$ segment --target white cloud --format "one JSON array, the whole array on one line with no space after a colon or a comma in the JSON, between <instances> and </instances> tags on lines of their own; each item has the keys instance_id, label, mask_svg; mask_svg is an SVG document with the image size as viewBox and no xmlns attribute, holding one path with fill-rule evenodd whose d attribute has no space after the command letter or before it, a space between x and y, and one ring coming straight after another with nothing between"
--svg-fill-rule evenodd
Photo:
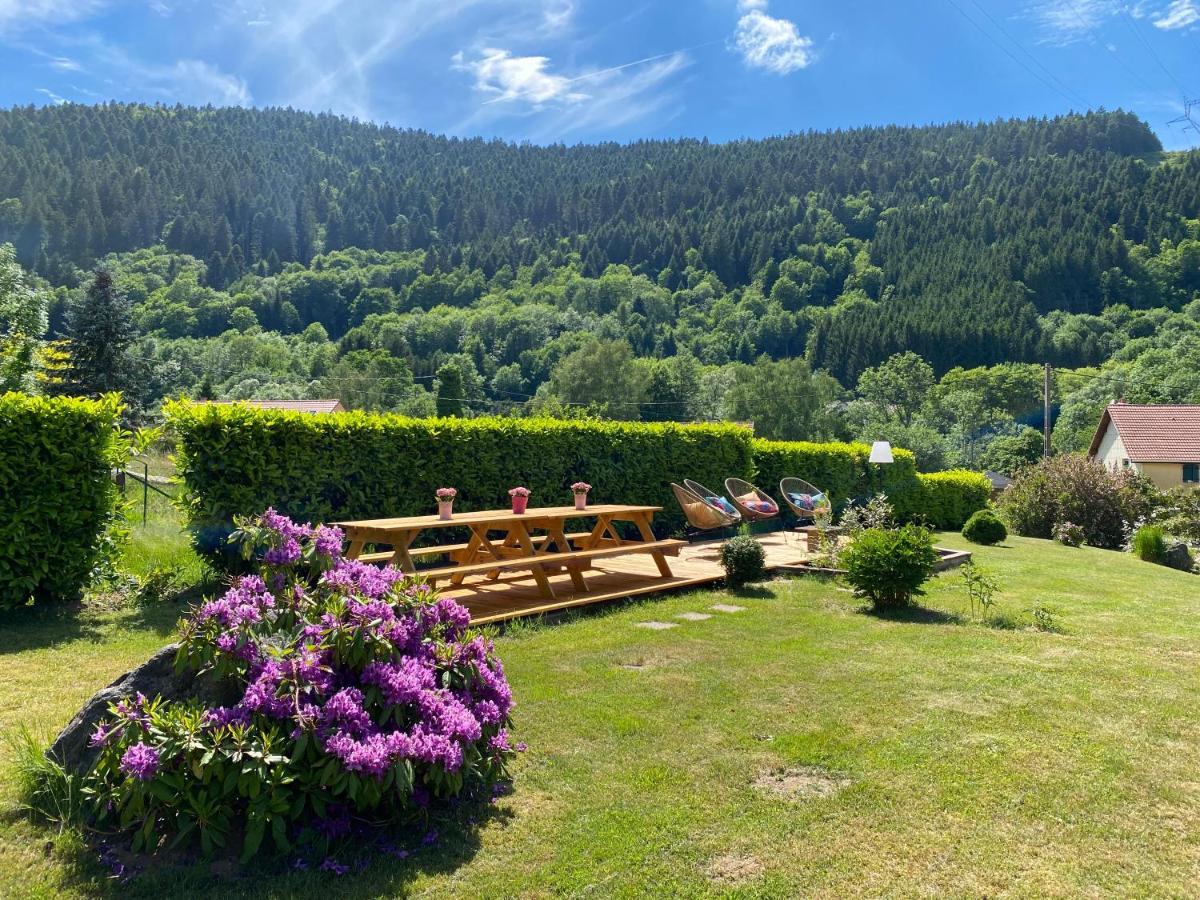
<instances>
[{"instance_id":1,"label":"white cloud","mask_svg":"<svg viewBox=\"0 0 1200 900\"><path fill-rule=\"evenodd\" d=\"M48 64L52 67L61 71L82 71L82 67L78 62L66 57L53 57Z\"/></svg>"},{"instance_id":2,"label":"white cloud","mask_svg":"<svg viewBox=\"0 0 1200 900\"><path fill-rule=\"evenodd\" d=\"M575 12L575 6L573 0L546 0L541 10L542 18L542 31L550 34L562 32L570 26Z\"/></svg>"},{"instance_id":3,"label":"white cloud","mask_svg":"<svg viewBox=\"0 0 1200 900\"><path fill-rule=\"evenodd\" d=\"M815 59L812 40L800 34L795 23L789 20L770 16L765 12L766 0L740 0L739 7L743 14L739 17L733 43L747 65L781 74L787 74L808 67Z\"/></svg>"},{"instance_id":4,"label":"white cloud","mask_svg":"<svg viewBox=\"0 0 1200 900\"><path fill-rule=\"evenodd\" d=\"M1172 30L1188 27L1200 21L1200 9L1197 5L1196 0L1173 0L1169 7L1159 17L1152 20L1155 27L1164 30Z\"/></svg>"},{"instance_id":5,"label":"white cloud","mask_svg":"<svg viewBox=\"0 0 1200 900\"><path fill-rule=\"evenodd\" d=\"M178 60L172 67L161 70L158 79L173 98L183 102L212 103L216 105L234 105L244 106L252 104L252 96L246 83L242 78L222 71L205 61L190 59Z\"/></svg>"},{"instance_id":6,"label":"white cloud","mask_svg":"<svg viewBox=\"0 0 1200 900\"><path fill-rule=\"evenodd\" d=\"M454 57L454 67L470 72L474 75L476 90L495 95L489 102L524 100L536 106L555 100L577 102L587 99L587 94L571 89L572 80L564 76L546 72L549 58L542 56L514 56L508 50L485 48L477 59L467 61L461 51Z\"/></svg>"},{"instance_id":7,"label":"white cloud","mask_svg":"<svg viewBox=\"0 0 1200 900\"><path fill-rule=\"evenodd\" d=\"M143 98L146 93L160 96L168 101L188 104L239 105L250 105L253 101L248 85L241 77L225 72L209 62L197 59L180 59L170 64L163 65L146 62L132 56L122 47L96 40L91 46L96 71L104 70L112 76L106 82L114 87L114 97L126 92Z\"/></svg>"},{"instance_id":8,"label":"white cloud","mask_svg":"<svg viewBox=\"0 0 1200 900\"><path fill-rule=\"evenodd\" d=\"M569 77L552 71L552 63L543 56L517 57L506 50L487 48L469 58L462 52L455 54L453 68L473 74L477 90L488 97L473 114L450 130L455 133L474 132L499 118L519 115L537 118L524 136L535 141L555 141L597 130L615 128L654 114L663 122L682 112L684 104L677 92L677 74L692 62L685 51L675 51L600 69L587 70Z\"/></svg>"},{"instance_id":9,"label":"white cloud","mask_svg":"<svg viewBox=\"0 0 1200 900\"><path fill-rule=\"evenodd\" d=\"M105 4L102 0L0 0L0 31L15 30L34 25L56 25L80 20L89 17L102 9Z\"/></svg>"},{"instance_id":10,"label":"white cloud","mask_svg":"<svg viewBox=\"0 0 1200 900\"><path fill-rule=\"evenodd\" d=\"M1042 36L1040 42L1061 45L1071 44L1087 36L1113 17L1125 11L1140 15L1136 7L1130 8L1121 0L1039 0L1027 8L1027 12L1039 26Z\"/></svg>"},{"instance_id":11,"label":"white cloud","mask_svg":"<svg viewBox=\"0 0 1200 900\"><path fill-rule=\"evenodd\" d=\"M64 104L68 102L66 99L46 88L37 88L36 92L43 94L50 99L50 101L56 105Z\"/></svg>"}]
</instances>

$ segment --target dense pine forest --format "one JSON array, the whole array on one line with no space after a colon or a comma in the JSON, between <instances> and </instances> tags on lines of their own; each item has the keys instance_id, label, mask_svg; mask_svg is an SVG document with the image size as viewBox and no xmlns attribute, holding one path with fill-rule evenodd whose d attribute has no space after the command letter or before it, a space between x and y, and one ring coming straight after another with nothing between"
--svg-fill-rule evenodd
<instances>
[{"instance_id":1,"label":"dense pine forest","mask_svg":"<svg viewBox=\"0 0 1200 900\"><path fill-rule=\"evenodd\" d=\"M1102 403L1115 397L1200 400L1196 328L1200 327L1200 153L1166 154L1146 124L1121 111L1040 120L862 129L718 144L692 140L544 147L453 139L298 111L70 104L0 110L0 241L47 298L47 339L70 337L83 305L97 302L92 270L111 271L117 301L128 304L128 392L146 416L169 393L229 398L337 395L353 406L448 413L545 411L652 419L751 418L762 432L787 437L848 437L885 432L917 449L927 465L992 463L1011 468L1003 453L1033 453L1041 362L1058 366L1059 444L1076 446ZM66 345L48 343L39 379L53 390Z\"/></svg>"}]
</instances>

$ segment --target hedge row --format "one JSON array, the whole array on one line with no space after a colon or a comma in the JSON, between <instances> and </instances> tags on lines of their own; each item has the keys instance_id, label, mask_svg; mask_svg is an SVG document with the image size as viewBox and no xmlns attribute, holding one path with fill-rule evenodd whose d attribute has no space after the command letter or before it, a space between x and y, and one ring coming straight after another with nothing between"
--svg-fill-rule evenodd
<instances>
[{"instance_id":1,"label":"hedge row","mask_svg":"<svg viewBox=\"0 0 1200 900\"><path fill-rule=\"evenodd\" d=\"M720 491L727 476L749 478L774 496L784 475L803 477L842 503L885 492L902 519L925 518L939 527L957 528L987 497L986 486L977 505L976 482L956 474L919 477L912 454L897 448L893 465L871 465L866 444L780 442L754 439L748 430L734 425L690 425L504 418L421 419L356 412L326 416L262 410L242 405L200 405L177 401L166 406L167 421L178 437L178 468L184 482L189 524L201 552L222 549L234 516L255 513L269 506L300 520L320 521L433 513L435 488L453 485L460 493L455 508L461 511L507 506L507 489L520 484L532 489L531 505L565 505L571 501L569 484L581 479L594 485L591 502L645 503L664 507L655 527L665 533L679 531L685 523L668 483L690 478Z\"/></svg>"},{"instance_id":2,"label":"hedge row","mask_svg":"<svg viewBox=\"0 0 1200 900\"><path fill-rule=\"evenodd\" d=\"M115 394L98 400L36 397L20 393L0 394L0 497L4 497L4 514L0 519L0 608L18 607L28 602L75 598L86 586L106 544L106 533L116 508L117 492L109 471L123 463L126 444L117 428L121 406Z\"/></svg>"},{"instance_id":3,"label":"hedge row","mask_svg":"<svg viewBox=\"0 0 1200 900\"><path fill-rule=\"evenodd\" d=\"M223 545L234 515L251 514L271 506L297 519L315 521L424 514L436 511L434 492L440 485L458 488L457 511L507 506L507 489L520 484L531 489L530 506L571 504L570 484L583 479L594 486L590 501L661 505L664 511L654 522L665 532L680 529L684 520L668 484L688 477L718 487L728 475L752 475L751 433L734 425L683 425L509 418L421 419L357 412L323 415L258 410L242 405L195 405L176 401L166 406L167 421L179 437L177 464L184 483L189 523L199 549L207 553Z\"/></svg>"},{"instance_id":4,"label":"hedge row","mask_svg":"<svg viewBox=\"0 0 1200 900\"><path fill-rule=\"evenodd\" d=\"M930 526L941 529L959 529L974 512L987 506L992 484L984 474L966 470L953 470L919 475L921 494L919 502L921 514Z\"/></svg>"}]
</instances>

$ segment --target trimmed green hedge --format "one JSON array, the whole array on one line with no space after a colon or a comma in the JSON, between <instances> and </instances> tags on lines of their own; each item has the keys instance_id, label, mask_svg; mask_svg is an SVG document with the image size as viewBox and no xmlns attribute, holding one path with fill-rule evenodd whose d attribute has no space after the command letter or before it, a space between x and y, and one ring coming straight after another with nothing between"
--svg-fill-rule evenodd
<instances>
[{"instance_id":1,"label":"trimmed green hedge","mask_svg":"<svg viewBox=\"0 0 1200 900\"><path fill-rule=\"evenodd\" d=\"M863 443L821 443L776 441L754 439L752 446L757 473L755 484L773 496L779 496L779 483L783 477L799 477L827 493L838 507L851 500L864 501L879 493L887 495L898 517L910 520L921 513L922 492L913 453L899 448L893 450L895 462L885 465L869 463L870 446Z\"/></svg>"},{"instance_id":2,"label":"trimmed green hedge","mask_svg":"<svg viewBox=\"0 0 1200 900\"><path fill-rule=\"evenodd\" d=\"M748 478L752 473L751 433L734 425L683 425L511 418L421 419L358 412L324 415L259 410L243 405L203 405L175 402L165 406L166 418L178 437L177 465L184 483L189 525L199 550L210 553L223 547L234 516L257 513L270 506L297 519L316 521L435 513L434 491L442 485L458 488L456 511L506 507L508 488L522 484L532 490L531 506L571 504L570 484L581 479L593 485L590 502L644 503L664 507L654 522L664 533L682 528L683 517L668 484L689 477L718 488L729 474Z\"/></svg>"},{"instance_id":3,"label":"trimmed green hedge","mask_svg":"<svg viewBox=\"0 0 1200 900\"><path fill-rule=\"evenodd\" d=\"M581 479L594 485L590 501L652 504L664 507L654 523L661 534L679 531L685 522L668 484L688 477L720 491L727 476L746 477L774 496L783 476L801 477L830 494L840 504L885 492L901 520L922 519L939 528L959 528L972 511L986 504L989 484L981 474L955 472L918 476L912 453L896 448L894 464L870 465L868 444L782 442L754 439L748 430L734 425L690 425L510 418L421 419L356 412L323 416L254 408L244 405L204 405L173 401L164 410L178 440L177 465L185 486L184 501L197 548L208 554L223 550L235 516L255 514L270 506L299 520L324 521L434 513L434 491L442 485L458 488L457 511L507 506L507 489L520 484L532 489L531 506L570 504L570 484Z\"/></svg>"},{"instance_id":4,"label":"trimmed green hedge","mask_svg":"<svg viewBox=\"0 0 1200 900\"><path fill-rule=\"evenodd\" d=\"M0 394L0 497L4 497L4 515L0 519L0 609L22 606L32 598L35 602L76 598L88 582L102 554L118 495L109 470L123 463L126 443L117 429L121 406L116 394L97 400L36 397L20 393Z\"/></svg>"},{"instance_id":5,"label":"trimmed green hedge","mask_svg":"<svg viewBox=\"0 0 1200 900\"><path fill-rule=\"evenodd\" d=\"M967 470L953 470L919 475L921 487L920 512L931 527L948 530L959 530L975 511L986 508L991 490L991 483L985 475Z\"/></svg>"}]
</instances>

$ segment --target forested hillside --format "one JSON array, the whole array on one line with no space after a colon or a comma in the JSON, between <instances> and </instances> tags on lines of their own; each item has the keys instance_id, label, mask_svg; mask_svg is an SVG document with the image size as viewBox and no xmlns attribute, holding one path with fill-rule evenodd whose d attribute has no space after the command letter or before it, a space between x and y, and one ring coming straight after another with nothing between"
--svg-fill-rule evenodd
<instances>
[{"instance_id":1,"label":"forested hillside","mask_svg":"<svg viewBox=\"0 0 1200 900\"><path fill-rule=\"evenodd\" d=\"M1020 419L1037 407L1038 364L1102 368L1059 383L1089 398L1082 412L1064 408L1074 444L1107 393L1190 398L1191 383L1122 380L1148 351L1187 361L1200 316L1200 153L1165 155L1148 127L1129 113L1101 112L1054 119L813 133L716 145L694 140L547 148L450 138L295 111L70 104L0 110L0 243L13 243L19 263L51 287L49 336L67 336L96 266L111 270L136 332L134 387L143 410L176 391L222 397L338 395L352 405L432 413L437 388L442 411L592 410L632 418L744 418L779 436L853 436L888 426L932 462L978 462L978 434L1018 436ZM897 377L922 394L910 409L886 398Z\"/></svg>"}]
</instances>

